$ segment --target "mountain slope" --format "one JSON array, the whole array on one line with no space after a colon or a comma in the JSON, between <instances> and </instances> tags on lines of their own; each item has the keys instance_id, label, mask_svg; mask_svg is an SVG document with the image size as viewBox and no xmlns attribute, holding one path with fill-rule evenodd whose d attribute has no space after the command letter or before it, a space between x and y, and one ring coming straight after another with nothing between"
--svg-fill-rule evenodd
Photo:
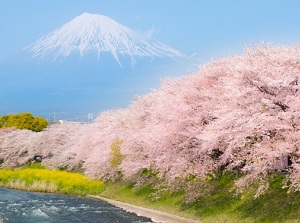
<instances>
[{"instance_id":1,"label":"mountain slope","mask_svg":"<svg viewBox=\"0 0 300 223\"><path fill-rule=\"evenodd\" d=\"M100 60L100 53L105 52L110 52L116 61L120 64L119 55L126 55L130 56L132 64L135 60L134 57L165 57L174 58L183 56L180 52L152 38L147 37L144 35L122 25L110 18L102 15L95 14L83 13L53 32L52 32L26 47L25 49L32 53L34 57L45 57L49 55L55 59L59 57L66 57L75 52L79 52L82 57L86 52L91 51L97 52L98 58Z\"/></svg>"}]
</instances>

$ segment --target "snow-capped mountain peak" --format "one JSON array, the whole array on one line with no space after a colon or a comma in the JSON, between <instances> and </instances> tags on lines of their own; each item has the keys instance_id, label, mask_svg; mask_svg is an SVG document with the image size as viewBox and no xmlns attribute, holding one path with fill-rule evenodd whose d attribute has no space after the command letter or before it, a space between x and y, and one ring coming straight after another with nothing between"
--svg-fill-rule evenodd
<instances>
[{"instance_id":1,"label":"snow-capped mountain peak","mask_svg":"<svg viewBox=\"0 0 300 223\"><path fill-rule=\"evenodd\" d=\"M101 59L100 52L110 52L118 63L120 64L118 55L129 55L133 63L135 57L167 57L174 58L183 56L180 52L154 39L135 31L120 24L106 16L95 14L83 13L53 32L52 32L26 47L25 49L32 53L34 57L45 57L50 55L55 59L59 57L66 57L75 51L79 51L82 57L87 51L96 51L98 55L98 59Z\"/></svg>"}]
</instances>

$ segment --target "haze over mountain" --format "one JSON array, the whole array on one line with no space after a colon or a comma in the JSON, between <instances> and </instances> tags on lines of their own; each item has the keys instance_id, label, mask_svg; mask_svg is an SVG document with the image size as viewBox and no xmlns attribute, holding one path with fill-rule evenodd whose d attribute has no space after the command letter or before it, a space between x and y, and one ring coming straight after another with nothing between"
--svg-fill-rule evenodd
<instances>
[{"instance_id":1,"label":"haze over mountain","mask_svg":"<svg viewBox=\"0 0 300 223\"><path fill-rule=\"evenodd\" d=\"M87 117L87 113L98 113L104 110L127 106L135 96L146 93L152 88L158 87L161 76L169 76L179 71L178 67L183 67L184 55L179 51L160 42L149 35L138 32L124 26L106 16L95 14L83 13L61 27L23 48L22 53L1 64L0 69L7 75L4 79L4 91L0 92L6 101L5 108L0 112L7 113L31 111L33 107L38 108L38 115L51 119L55 107L59 119L83 119ZM22 102L16 103L20 98Z\"/></svg>"}]
</instances>

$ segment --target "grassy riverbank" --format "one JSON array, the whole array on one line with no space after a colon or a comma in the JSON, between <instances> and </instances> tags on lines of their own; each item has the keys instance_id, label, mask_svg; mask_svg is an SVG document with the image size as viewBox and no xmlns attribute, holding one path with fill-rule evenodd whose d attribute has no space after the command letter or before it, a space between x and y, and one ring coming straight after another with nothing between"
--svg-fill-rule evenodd
<instances>
[{"instance_id":1,"label":"grassy riverbank","mask_svg":"<svg viewBox=\"0 0 300 223\"><path fill-rule=\"evenodd\" d=\"M300 222L300 192L287 193L287 189L282 189L282 183L285 178L285 175L273 175L269 177L270 186L267 192L256 199L253 198L255 193L251 188L245 193L237 195L233 189L234 180L238 177L234 174L230 173L221 174L214 178L204 181L193 179L192 187L190 189L183 186L171 191L168 185L152 179L139 185L132 183L120 181L103 183L102 181L92 180L78 173L73 173L57 170L49 170L45 169L39 164L34 164L29 167L12 170L4 169L0 169L0 186L10 188L32 191L59 193L84 196L89 194L96 195L133 204L139 206L153 209L191 219L199 220L204 223L227 222L231 223L240 222L248 223L253 222ZM190 201L189 194L193 192L198 194L197 199Z\"/></svg>"},{"instance_id":2,"label":"grassy riverbank","mask_svg":"<svg viewBox=\"0 0 300 223\"><path fill-rule=\"evenodd\" d=\"M237 176L231 173L225 173L204 182L198 182L202 188L194 188L195 192L202 191L197 199L193 202L187 203L188 195L184 189L173 192L165 188L156 186L152 184L146 184L136 187L132 184L121 182L110 183L106 185L106 190L101 193L102 196L121 201L181 216L187 218L199 220L203 223L214 223L218 222L235 223L242 223L265 222L272 223L277 222L292 223L300 222L300 193L296 192L288 193L287 189L282 189L282 183L285 178L285 175L273 175L269 177L270 186L266 193L254 199L255 191L255 186L250 187L246 193L236 195L233 189L233 183Z\"/></svg>"}]
</instances>

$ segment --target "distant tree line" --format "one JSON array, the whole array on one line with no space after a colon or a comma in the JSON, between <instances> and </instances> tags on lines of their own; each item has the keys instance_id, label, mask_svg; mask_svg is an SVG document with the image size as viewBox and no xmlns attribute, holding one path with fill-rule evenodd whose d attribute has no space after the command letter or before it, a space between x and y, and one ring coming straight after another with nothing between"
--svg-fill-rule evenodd
<instances>
[{"instance_id":1,"label":"distant tree line","mask_svg":"<svg viewBox=\"0 0 300 223\"><path fill-rule=\"evenodd\" d=\"M44 118L38 117L34 117L31 113L27 112L26 112L19 114L15 114L5 115L1 117L0 118L0 128L10 127L14 127L18 129L27 129L35 132L39 132L41 131L48 126L48 122Z\"/></svg>"}]
</instances>

